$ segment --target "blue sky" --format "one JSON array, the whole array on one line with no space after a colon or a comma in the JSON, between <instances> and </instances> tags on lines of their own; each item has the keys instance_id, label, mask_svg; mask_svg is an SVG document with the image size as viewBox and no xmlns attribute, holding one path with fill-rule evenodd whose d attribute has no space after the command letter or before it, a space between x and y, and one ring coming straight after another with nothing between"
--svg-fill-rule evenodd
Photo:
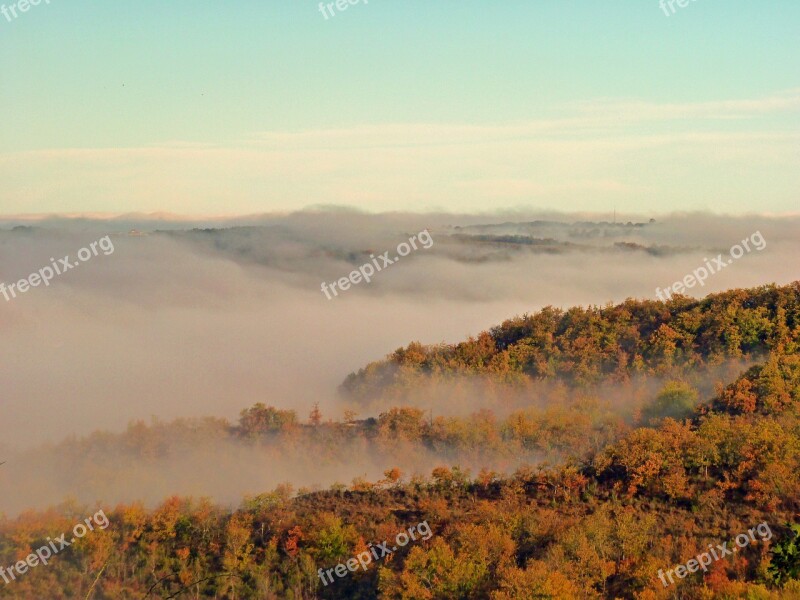
<instances>
[{"instance_id":1,"label":"blue sky","mask_svg":"<svg viewBox=\"0 0 800 600\"><path fill-rule=\"evenodd\" d=\"M696 0L667 18L656 0L590 1L472 1L369 0L325 20L312 0L218 2L45 0L10 22L0 15L0 115L0 214L160 211L187 214L233 214L295 209L315 204L350 204L366 210L484 210L515 207L603 212L612 205L623 211L653 213L683 210L788 212L798 210L800 130L799 4L795 1Z\"/></svg>"}]
</instances>

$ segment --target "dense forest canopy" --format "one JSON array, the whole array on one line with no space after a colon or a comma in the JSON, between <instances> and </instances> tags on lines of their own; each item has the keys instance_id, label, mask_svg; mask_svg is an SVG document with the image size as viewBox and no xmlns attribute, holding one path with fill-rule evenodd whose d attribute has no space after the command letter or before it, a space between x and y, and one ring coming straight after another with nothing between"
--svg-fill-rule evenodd
<instances>
[{"instance_id":1,"label":"dense forest canopy","mask_svg":"<svg viewBox=\"0 0 800 600\"><path fill-rule=\"evenodd\" d=\"M346 396L362 400L389 393L402 397L404 390L424 377L453 377L457 375L485 375L494 380L557 379L576 385L585 385L605 380L624 381L636 375L677 376L721 363L724 359L762 356L773 350L789 353L797 352L800 321L799 287L796 283L785 287L767 286L750 290L733 290L709 296L701 300L678 296L667 302L630 300L615 306L562 309L548 307L535 314L517 317L462 343L427 347L415 342L399 349L382 361L372 363L346 379L341 389Z\"/></svg>"},{"instance_id":2,"label":"dense forest canopy","mask_svg":"<svg viewBox=\"0 0 800 600\"><path fill-rule=\"evenodd\" d=\"M800 598L800 353L800 285L728 291L699 301L680 297L666 303L633 300L602 308L549 309L514 319L461 344L428 347L414 343L346 378L342 394L363 403L413 397L416 390L463 377L474 378L499 398L512 397L515 405L503 416L481 406L468 416L445 416L400 403L372 416L350 414L342 421L329 420L316 408L307 419L262 402L243 410L237 424L217 419L136 426L119 435L99 434L62 443L51 450L72 458L122 448L156 460L176 435L200 442L219 437L274 456L310 448L313 455L346 458L356 452L374 453L394 462L379 479L360 478L325 489L293 489L287 485L245 499L235 511L198 498L171 497L153 508L137 503L103 507L111 525L87 535L42 567L0 587L0 597L49 598L254 598L521 599ZM30 511L0 522L0 565L12 565L98 509L72 502L41 512ZM386 557L325 585L318 574L423 521L434 535L414 541ZM755 536L735 554L671 582L658 576L756 527L768 527L771 536ZM401 463L414 453L439 462L423 474ZM517 407L520 397L547 389L549 403ZM624 411L599 390L611 384L629 403ZM484 458L505 468L478 468Z\"/></svg>"}]
</instances>

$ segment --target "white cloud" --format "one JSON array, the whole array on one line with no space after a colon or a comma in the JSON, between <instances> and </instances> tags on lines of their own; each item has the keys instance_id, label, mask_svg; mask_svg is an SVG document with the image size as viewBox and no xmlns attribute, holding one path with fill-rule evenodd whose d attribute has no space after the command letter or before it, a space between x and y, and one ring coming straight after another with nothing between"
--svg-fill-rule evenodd
<instances>
[{"instance_id":1,"label":"white cloud","mask_svg":"<svg viewBox=\"0 0 800 600\"><path fill-rule=\"evenodd\" d=\"M214 214L249 213L280 209L289 210L315 204L345 204L375 210L447 208L453 210L478 210L489 200L499 200L507 206L569 202L577 210L596 210L615 204L630 211L643 204L648 211L711 208L743 211L752 206L752 197L759 196L763 208L779 212L794 208L800 176L800 157L796 151L800 133L763 122L763 115L797 114L800 92L795 90L759 99L685 104L656 104L641 102L599 101L574 107L571 117L502 125L385 124L316 131L262 132L229 144L196 144L177 141L137 148L52 149L0 155L0 213L92 211L96 212L161 211Z\"/></svg>"}]
</instances>

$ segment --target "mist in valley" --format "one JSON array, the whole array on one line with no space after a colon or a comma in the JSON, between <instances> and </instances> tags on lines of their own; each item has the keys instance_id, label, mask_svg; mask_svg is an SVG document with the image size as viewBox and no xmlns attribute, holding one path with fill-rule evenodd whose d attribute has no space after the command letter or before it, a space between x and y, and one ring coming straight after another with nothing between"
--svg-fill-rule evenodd
<instances>
[{"instance_id":1,"label":"mist in valley","mask_svg":"<svg viewBox=\"0 0 800 600\"><path fill-rule=\"evenodd\" d=\"M344 209L320 209L288 214L206 221L132 215L112 220L73 219L9 220L0 223L0 280L12 283L108 234L115 248L7 302L0 296L0 380L3 384L0 429L2 514L52 505L71 497L81 502L157 502L171 494L202 496L233 504L285 482L312 489L363 477L375 481L389 466L426 474L451 456L406 448L372 455L357 439L327 458L303 446L253 445L210 433L226 426L195 419L211 417L234 424L241 410L257 403L295 410L302 421L316 403L326 419L341 421L347 409L366 420L389 408L388 400L360 406L337 395L344 376L414 340L426 344L455 343L518 315L548 306L601 305L630 298L655 299L655 290L677 282L715 256L759 231L767 246L745 254L687 294L698 297L721 290L797 280L798 217L729 217L707 214L617 216L616 225L607 215L549 214L367 214ZM487 407L500 417L529 406L543 409L566 398L556 384L497 399L468 381L453 389L430 389L406 401L435 416L465 417ZM387 250L394 256L398 244L426 229L434 246L418 250L329 301L320 284L338 280ZM137 421L162 423L187 418L184 437L163 440L151 456L125 446ZM604 408L630 417L659 385L633 382L628 391L596 390ZM535 455L518 458L463 456L463 463L475 472L482 467L512 469Z\"/></svg>"}]
</instances>

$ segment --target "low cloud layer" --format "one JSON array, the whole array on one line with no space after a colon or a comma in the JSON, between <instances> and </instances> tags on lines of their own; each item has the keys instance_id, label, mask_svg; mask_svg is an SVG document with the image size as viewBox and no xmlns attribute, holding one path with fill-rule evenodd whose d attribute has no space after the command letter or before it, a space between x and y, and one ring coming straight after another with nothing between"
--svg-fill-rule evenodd
<instances>
[{"instance_id":1,"label":"low cloud layer","mask_svg":"<svg viewBox=\"0 0 800 600\"><path fill-rule=\"evenodd\" d=\"M800 217L728 217L705 214L673 215L651 223L648 215L619 217L643 226L596 225L591 215L488 215L408 214L369 215L343 210L332 210L194 223L156 219L9 221L0 224L0 280L12 283L108 234L115 244L114 254L99 256L54 280L49 287L36 287L7 303L0 295L0 379L3 383L0 449L7 453L105 429L119 432L135 419L217 416L234 420L240 410L256 402L296 409L303 418L317 401L327 416L340 419L345 408L335 390L347 374L413 340L429 343L460 341L519 313L534 311L546 305L567 306L616 302L631 297L655 299L655 289L680 280L712 257L760 230L768 245L746 254L688 293L699 297L718 290L796 281ZM418 250L376 275L372 283L356 285L333 300L327 300L319 285L346 276L375 253L380 254L427 227L433 237L433 248ZM523 236L547 242L515 243L497 236ZM355 464L351 476L336 472L336 479L347 480L369 469ZM30 506L42 504L32 485ZM112 494L115 500L128 499L128 491ZM263 469L293 470L264 464ZM129 235L133 227L147 235ZM6 478L4 484L25 487Z\"/></svg>"}]
</instances>

